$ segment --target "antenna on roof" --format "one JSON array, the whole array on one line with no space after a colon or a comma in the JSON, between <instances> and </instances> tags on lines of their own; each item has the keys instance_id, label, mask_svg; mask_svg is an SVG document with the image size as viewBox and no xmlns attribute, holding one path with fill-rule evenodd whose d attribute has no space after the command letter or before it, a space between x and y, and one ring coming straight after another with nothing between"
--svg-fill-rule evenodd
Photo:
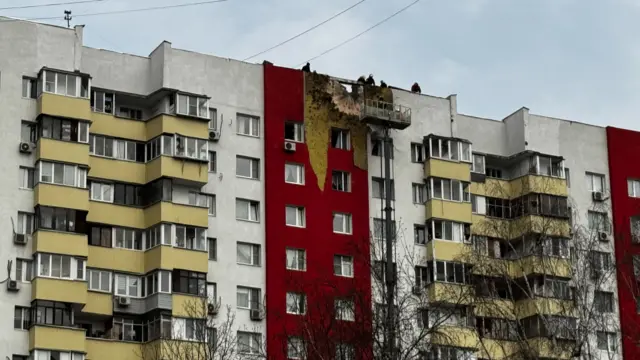
<instances>
[{"instance_id":1,"label":"antenna on roof","mask_svg":"<svg viewBox=\"0 0 640 360\"><path fill-rule=\"evenodd\" d=\"M65 13L64 20L68 21L67 22L67 27L70 28L70 22L72 19L72 15L71 17L72 11L70 10L64 10L64 15Z\"/></svg>"}]
</instances>

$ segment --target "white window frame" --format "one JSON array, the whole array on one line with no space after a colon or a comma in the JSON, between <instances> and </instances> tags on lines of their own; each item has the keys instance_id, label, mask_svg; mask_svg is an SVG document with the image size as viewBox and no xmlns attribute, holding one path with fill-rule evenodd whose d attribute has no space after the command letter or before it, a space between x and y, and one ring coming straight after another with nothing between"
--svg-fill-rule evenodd
<instances>
[{"instance_id":1,"label":"white window frame","mask_svg":"<svg viewBox=\"0 0 640 360\"><path fill-rule=\"evenodd\" d=\"M66 255L43 253L38 253L36 257L37 262L35 266L37 271L33 273L33 277L42 277L69 280L85 280L86 276L86 261L72 256ZM60 260L60 276L53 275L53 264L54 258ZM64 259L69 258L69 276L63 276L63 269ZM81 272L85 278L80 278L76 275ZM78 270L78 264L80 264L81 270Z\"/></svg>"},{"instance_id":2,"label":"white window frame","mask_svg":"<svg viewBox=\"0 0 640 360\"><path fill-rule=\"evenodd\" d=\"M253 297L255 292L257 291L259 297L260 291L259 289L245 286L237 286L237 292L236 296L238 293L246 293L247 297L247 307L241 306L237 303L237 296L236 297L236 307L239 309L251 310L252 308L251 306L253 302L254 303L259 302L260 299L254 299Z\"/></svg>"},{"instance_id":3,"label":"white window frame","mask_svg":"<svg viewBox=\"0 0 640 360\"><path fill-rule=\"evenodd\" d=\"M286 310L287 314L298 315L306 315L307 302L306 295L302 293L290 292L286 292Z\"/></svg>"},{"instance_id":4,"label":"white window frame","mask_svg":"<svg viewBox=\"0 0 640 360\"><path fill-rule=\"evenodd\" d=\"M131 250L136 251L141 251L138 249L142 249L143 237L143 232L135 229L122 227L112 227L112 247L115 248ZM119 246L118 241L118 234L121 234L123 237L122 242L122 246ZM131 247L127 247L127 238L131 235ZM138 248L136 248L136 244L139 244Z\"/></svg>"},{"instance_id":5,"label":"white window frame","mask_svg":"<svg viewBox=\"0 0 640 360\"><path fill-rule=\"evenodd\" d=\"M64 360L85 360L85 354L77 352L62 351L52 350L33 350L33 355L28 359L38 360L51 359L51 352L56 352L60 355L59 359Z\"/></svg>"},{"instance_id":6,"label":"white window frame","mask_svg":"<svg viewBox=\"0 0 640 360\"><path fill-rule=\"evenodd\" d=\"M354 274L354 267L353 260L354 260L352 256L344 255L334 255L334 275L342 277L353 278ZM340 270L339 272L335 271L339 268Z\"/></svg>"},{"instance_id":7,"label":"white window frame","mask_svg":"<svg viewBox=\"0 0 640 360\"><path fill-rule=\"evenodd\" d=\"M352 215L348 213L334 212L333 215L333 222L332 220L333 228L333 233L351 235L353 230L352 225ZM341 229L336 229L336 220L340 219L341 225Z\"/></svg>"},{"instance_id":8,"label":"white window frame","mask_svg":"<svg viewBox=\"0 0 640 360\"><path fill-rule=\"evenodd\" d=\"M471 172L486 175L485 156L481 154L472 154L471 171ZM482 164L481 168L479 169L476 163L476 158L480 159L482 160L477 162Z\"/></svg>"},{"instance_id":9,"label":"white window frame","mask_svg":"<svg viewBox=\"0 0 640 360\"><path fill-rule=\"evenodd\" d=\"M616 333L612 332L602 331L597 331L596 334L597 341L596 342L598 350L604 351L612 353L617 353L617 347L618 343ZM603 349L600 345L600 340L603 335L606 339L607 344L607 348Z\"/></svg>"},{"instance_id":10,"label":"white window frame","mask_svg":"<svg viewBox=\"0 0 640 360\"><path fill-rule=\"evenodd\" d=\"M628 179L627 181L628 189L628 193L629 197L638 198L640 198L640 180L636 179Z\"/></svg>"},{"instance_id":11,"label":"white window frame","mask_svg":"<svg viewBox=\"0 0 640 360\"><path fill-rule=\"evenodd\" d=\"M30 319L31 313L31 308L17 305L19 306L14 306L14 320L13 329L18 330L22 330L29 331L29 328L24 326L25 324L25 320L29 321L34 322L33 319ZM20 328L16 328L15 325L15 312L16 308L20 310Z\"/></svg>"},{"instance_id":12,"label":"white window frame","mask_svg":"<svg viewBox=\"0 0 640 360\"><path fill-rule=\"evenodd\" d=\"M260 203L257 201L246 199L236 198L236 220L246 221L253 222L260 222ZM248 211L248 218L244 219L245 218L239 218L237 211L238 206L246 206ZM252 214L256 216L256 218L252 218Z\"/></svg>"},{"instance_id":13,"label":"white window frame","mask_svg":"<svg viewBox=\"0 0 640 360\"><path fill-rule=\"evenodd\" d=\"M306 225L306 212L304 207L292 205L287 205L285 208L285 222L286 226L293 227L304 228ZM289 216L288 216L291 211L293 211L295 215L294 223L289 222Z\"/></svg>"},{"instance_id":14,"label":"white window frame","mask_svg":"<svg viewBox=\"0 0 640 360\"><path fill-rule=\"evenodd\" d=\"M238 155L236 157L236 177L247 179L258 180L260 179L260 159L246 156ZM238 172L239 167L238 162L240 159L249 161L250 166L249 167L250 170L248 175L240 174ZM253 172L257 171L257 173Z\"/></svg>"},{"instance_id":15,"label":"white window frame","mask_svg":"<svg viewBox=\"0 0 640 360\"><path fill-rule=\"evenodd\" d=\"M208 201L208 197L207 199L208 194L205 194L198 191L189 191L188 194L188 204L192 206L203 207L208 207L209 202Z\"/></svg>"},{"instance_id":16,"label":"white window frame","mask_svg":"<svg viewBox=\"0 0 640 360\"><path fill-rule=\"evenodd\" d=\"M244 242L237 242L236 263L242 265L254 266L258 267L261 266L261 248L260 244L256 244ZM250 256L249 254L250 262L243 262L238 255L241 247L247 247L249 250ZM257 263L254 262L257 260Z\"/></svg>"},{"instance_id":17,"label":"white window frame","mask_svg":"<svg viewBox=\"0 0 640 360\"><path fill-rule=\"evenodd\" d=\"M236 122L237 124L236 129L236 133L239 135L253 137L260 137L260 117L252 115L237 113L236 116ZM249 133L244 133L244 125L243 127L245 121L249 121Z\"/></svg>"},{"instance_id":18,"label":"white window frame","mask_svg":"<svg viewBox=\"0 0 640 360\"><path fill-rule=\"evenodd\" d=\"M332 170L332 186L333 190L343 192L351 192L351 174L348 172L340 170Z\"/></svg>"},{"instance_id":19,"label":"white window frame","mask_svg":"<svg viewBox=\"0 0 640 360\"><path fill-rule=\"evenodd\" d=\"M479 195L471 194L472 212L473 214L486 215L486 197L481 195Z\"/></svg>"},{"instance_id":20,"label":"white window frame","mask_svg":"<svg viewBox=\"0 0 640 360\"><path fill-rule=\"evenodd\" d=\"M262 342L262 338L260 333L256 333L243 331L238 331L237 334L238 349L237 350L239 354L252 354L256 355L260 353L261 344ZM249 351L244 351L240 348L239 343L243 337L249 338L248 347Z\"/></svg>"},{"instance_id":21,"label":"white window frame","mask_svg":"<svg viewBox=\"0 0 640 360\"><path fill-rule=\"evenodd\" d=\"M420 143L411 143L411 162L414 163L424 163L426 157L424 144Z\"/></svg>"},{"instance_id":22,"label":"white window frame","mask_svg":"<svg viewBox=\"0 0 640 360\"><path fill-rule=\"evenodd\" d=\"M290 141L298 143L303 143L304 141L304 123L300 122L285 122L285 126L288 125L293 125L294 129L294 137L295 138L291 139L285 137L285 141Z\"/></svg>"},{"instance_id":23,"label":"white window frame","mask_svg":"<svg viewBox=\"0 0 640 360\"><path fill-rule=\"evenodd\" d=\"M605 179L604 175L595 173L587 172L586 173L587 183L587 187L590 192L604 192L605 190ZM599 190L596 189L597 186L596 186L599 181L601 189Z\"/></svg>"},{"instance_id":24,"label":"white window frame","mask_svg":"<svg viewBox=\"0 0 640 360\"><path fill-rule=\"evenodd\" d=\"M351 147L350 132L348 129L336 128L331 128L330 133L331 138L330 141L332 146L333 131L338 131L340 134L338 140L338 141L335 147L331 147L335 149L348 150L346 151L351 150Z\"/></svg>"},{"instance_id":25,"label":"white window frame","mask_svg":"<svg viewBox=\"0 0 640 360\"><path fill-rule=\"evenodd\" d=\"M607 213L603 212L589 210L587 218L588 225L588 229L593 230L609 233L611 231L611 227L609 221ZM591 218L591 214L598 217L598 224L593 224L589 221Z\"/></svg>"},{"instance_id":26,"label":"white window frame","mask_svg":"<svg viewBox=\"0 0 640 360\"><path fill-rule=\"evenodd\" d=\"M171 224L171 232L173 236L173 241L170 242L174 247L192 250L201 251L207 251L207 234L208 230L207 228L203 228L191 226L187 226L175 224ZM187 238L187 234L192 228L194 231L194 237L191 241Z\"/></svg>"},{"instance_id":27,"label":"white window frame","mask_svg":"<svg viewBox=\"0 0 640 360\"><path fill-rule=\"evenodd\" d=\"M25 99L36 99L37 97L37 93L35 98L31 97L33 87L37 87L37 79L32 78L28 77L22 77L22 98ZM26 91L26 95L25 97L25 93Z\"/></svg>"},{"instance_id":28,"label":"white window frame","mask_svg":"<svg viewBox=\"0 0 640 360\"><path fill-rule=\"evenodd\" d=\"M63 73L50 70L43 70L41 75L42 87L42 92L72 97L81 97L82 78L81 76ZM48 73L54 74L53 91L47 91L47 81L46 77ZM67 84L70 77L74 78L75 82L75 94L68 94L68 90ZM64 93L59 92L58 85L58 76L65 76L65 89ZM89 94L91 93L91 80L87 79L88 81L87 96L82 98L89 98Z\"/></svg>"},{"instance_id":29,"label":"white window frame","mask_svg":"<svg viewBox=\"0 0 640 360\"><path fill-rule=\"evenodd\" d=\"M88 290L92 291L108 293L112 293L113 280L112 282L113 277L113 273L110 271L95 269L88 268L87 272ZM97 273L98 279L98 283L96 288L93 279L93 275ZM107 284L108 289L104 290L101 286Z\"/></svg>"},{"instance_id":30,"label":"white window frame","mask_svg":"<svg viewBox=\"0 0 640 360\"><path fill-rule=\"evenodd\" d=\"M470 143L460 140L455 139L437 138L431 137L429 140L429 157L434 158L451 161L456 161L460 162L473 163L472 148ZM448 156L442 156L443 143L447 143ZM452 151L455 146L456 151Z\"/></svg>"},{"instance_id":31,"label":"white window frame","mask_svg":"<svg viewBox=\"0 0 640 360\"><path fill-rule=\"evenodd\" d=\"M36 165L36 170L33 175L37 175L34 180L38 182L51 184L81 188L86 188L87 169L76 165L49 162L45 161L39 161ZM63 179L62 183L56 182L55 169L62 165ZM72 169L73 173L72 178L72 183L66 183L68 179L65 179L68 169ZM43 178L45 167L50 170L51 177L50 181Z\"/></svg>"},{"instance_id":32,"label":"white window frame","mask_svg":"<svg viewBox=\"0 0 640 360\"><path fill-rule=\"evenodd\" d=\"M177 93L175 101L176 107L176 114L181 115L189 116L193 116L205 119L209 119L209 99L205 97L200 96ZM195 102L196 111L196 115L188 113L191 106L190 102ZM181 98L186 98L186 103L187 109L181 109L180 103ZM204 103L201 102L204 100Z\"/></svg>"},{"instance_id":33,"label":"white window frame","mask_svg":"<svg viewBox=\"0 0 640 360\"><path fill-rule=\"evenodd\" d=\"M90 199L94 201L104 202L109 203L113 203L114 199L114 184L110 183L96 182L95 181L91 183L90 195ZM108 190L108 193L105 192Z\"/></svg>"},{"instance_id":34,"label":"white window frame","mask_svg":"<svg viewBox=\"0 0 640 360\"><path fill-rule=\"evenodd\" d=\"M306 271L306 250L302 249L292 248L286 248L286 269L296 271ZM292 263L294 266L292 267Z\"/></svg>"},{"instance_id":35,"label":"white window frame","mask_svg":"<svg viewBox=\"0 0 640 360\"><path fill-rule=\"evenodd\" d=\"M33 259L16 258L16 280L26 283L30 283L33 278Z\"/></svg>"},{"instance_id":36,"label":"white window frame","mask_svg":"<svg viewBox=\"0 0 640 360\"><path fill-rule=\"evenodd\" d=\"M341 298L334 300L335 316L336 320L347 321L351 322L355 321L355 303L353 299Z\"/></svg>"},{"instance_id":37,"label":"white window frame","mask_svg":"<svg viewBox=\"0 0 640 360\"><path fill-rule=\"evenodd\" d=\"M20 189L29 190L33 190L34 187L36 182L35 173L35 168L20 166L19 169L19 177L20 181L19 186ZM29 182L29 172L31 175L31 182Z\"/></svg>"},{"instance_id":38,"label":"white window frame","mask_svg":"<svg viewBox=\"0 0 640 360\"><path fill-rule=\"evenodd\" d=\"M159 293L172 294L172 283L171 278L172 276L171 271L163 270L157 270L142 277L145 281L144 282L144 287L141 288L142 297L147 297ZM165 278L167 282L166 290L162 290L162 283ZM151 292L146 290L150 283L151 285Z\"/></svg>"},{"instance_id":39,"label":"white window frame","mask_svg":"<svg viewBox=\"0 0 640 360\"><path fill-rule=\"evenodd\" d=\"M18 217L15 231L17 235L18 234L31 235L34 230L34 224L35 214L31 213L23 212L18 212Z\"/></svg>"},{"instance_id":40,"label":"white window frame","mask_svg":"<svg viewBox=\"0 0 640 360\"><path fill-rule=\"evenodd\" d=\"M470 183L469 183L454 179L436 178L431 177L429 180L428 195L430 199L436 199L448 201L459 202L471 202L470 189ZM440 195L436 197L435 189L435 185L439 183ZM448 196L445 196L445 184L448 182L449 189ZM454 199L454 194L457 193L458 199Z\"/></svg>"},{"instance_id":41,"label":"white window frame","mask_svg":"<svg viewBox=\"0 0 640 360\"><path fill-rule=\"evenodd\" d=\"M173 157L185 158L203 161L209 161L209 143L208 139L203 139L179 135L175 134L173 140L174 150ZM170 155L163 151L165 148L165 136L160 136L155 139L161 139L161 143L158 155ZM193 145L193 153L189 153L190 145Z\"/></svg>"},{"instance_id":42,"label":"white window frame","mask_svg":"<svg viewBox=\"0 0 640 360\"><path fill-rule=\"evenodd\" d=\"M413 204L423 204L427 201L426 190L425 184L419 183L412 183L412 198Z\"/></svg>"},{"instance_id":43,"label":"white window frame","mask_svg":"<svg viewBox=\"0 0 640 360\"><path fill-rule=\"evenodd\" d=\"M209 150L209 151L208 172L212 173L216 173L217 171L217 152L212 150Z\"/></svg>"},{"instance_id":44,"label":"white window frame","mask_svg":"<svg viewBox=\"0 0 640 360\"><path fill-rule=\"evenodd\" d=\"M466 224L453 221L437 219L438 220L433 220L426 226L431 226L433 237L434 240L438 240L455 242L464 243L468 243L472 240L469 236L469 240L465 239L464 229ZM437 239L435 230L436 222L440 222L442 227L441 232L442 237ZM447 223L451 223L451 239L447 239L445 236L445 230ZM456 236L456 232L458 231L459 241Z\"/></svg>"},{"instance_id":45,"label":"white window frame","mask_svg":"<svg viewBox=\"0 0 640 360\"><path fill-rule=\"evenodd\" d=\"M302 164L286 162L285 165L285 183L297 185L305 185L304 169L304 165ZM290 172L293 175L294 179L290 181L287 176Z\"/></svg>"},{"instance_id":46,"label":"white window frame","mask_svg":"<svg viewBox=\"0 0 640 360\"><path fill-rule=\"evenodd\" d=\"M95 112L114 115L116 114L116 98L115 93L99 90L92 90L93 100L93 105L91 110ZM105 111L107 102L106 100L108 94L111 98L111 111L109 112ZM101 99L102 101L101 108L96 107L96 103L98 100L98 94L101 94Z\"/></svg>"},{"instance_id":47,"label":"white window frame","mask_svg":"<svg viewBox=\"0 0 640 360\"><path fill-rule=\"evenodd\" d=\"M287 359L296 360L306 359L307 355L306 354L306 345L303 338L297 337L288 337L287 342Z\"/></svg>"},{"instance_id":48,"label":"white window frame","mask_svg":"<svg viewBox=\"0 0 640 360\"><path fill-rule=\"evenodd\" d=\"M116 273L114 277L114 295L117 296L137 298L141 298L142 288L142 279L140 276L121 274ZM125 293L119 293L119 288L118 286L120 278L124 278L125 284ZM136 294L131 294L130 288L132 280L137 280L136 290Z\"/></svg>"}]
</instances>

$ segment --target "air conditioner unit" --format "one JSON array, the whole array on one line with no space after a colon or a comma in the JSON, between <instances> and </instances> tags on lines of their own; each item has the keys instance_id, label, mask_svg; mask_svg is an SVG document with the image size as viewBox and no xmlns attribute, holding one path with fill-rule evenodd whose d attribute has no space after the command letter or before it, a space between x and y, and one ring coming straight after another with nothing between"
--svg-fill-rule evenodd
<instances>
[{"instance_id":1,"label":"air conditioner unit","mask_svg":"<svg viewBox=\"0 0 640 360\"><path fill-rule=\"evenodd\" d=\"M220 135L221 135L219 131L214 130L210 130L209 133L209 139L213 141L218 141L220 139Z\"/></svg>"},{"instance_id":2,"label":"air conditioner unit","mask_svg":"<svg viewBox=\"0 0 640 360\"><path fill-rule=\"evenodd\" d=\"M19 283L15 280L10 280L8 281L7 282L7 289L8 291L12 291L14 292L19 291L20 287L19 288Z\"/></svg>"},{"instance_id":3,"label":"air conditioner unit","mask_svg":"<svg viewBox=\"0 0 640 360\"><path fill-rule=\"evenodd\" d=\"M412 293L415 295L421 295L422 291L422 287L418 286L413 286L412 289Z\"/></svg>"},{"instance_id":4,"label":"air conditioner unit","mask_svg":"<svg viewBox=\"0 0 640 360\"><path fill-rule=\"evenodd\" d=\"M285 151L290 152L295 152L296 150L296 143L294 142L289 141L285 141L284 146Z\"/></svg>"},{"instance_id":5,"label":"air conditioner unit","mask_svg":"<svg viewBox=\"0 0 640 360\"><path fill-rule=\"evenodd\" d=\"M14 239L14 243L17 244L22 245L26 245L28 241L28 236L24 234L15 234Z\"/></svg>"},{"instance_id":6,"label":"air conditioner unit","mask_svg":"<svg viewBox=\"0 0 640 360\"><path fill-rule=\"evenodd\" d=\"M131 303L131 299L128 297L118 297L118 305L121 306L125 307L130 305Z\"/></svg>"},{"instance_id":7,"label":"air conditioner unit","mask_svg":"<svg viewBox=\"0 0 640 360\"><path fill-rule=\"evenodd\" d=\"M593 201L603 201L604 199L604 194L602 192L598 191L594 192L592 194Z\"/></svg>"},{"instance_id":8,"label":"air conditioner unit","mask_svg":"<svg viewBox=\"0 0 640 360\"><path fill-rule=\"evenodd\" d=\"M19 146L19 150L21 153L25 153L28 154L32 152L31 144L25 142L21 142Z\"/></svg>"},{"instance_id":9,"label":"air conditioner unit","mask_svg":"<svg viewBox=\"0 0 640 360\"><path fill-rule=\"evenodd\" d=\"M605 232L599 232L598 235L598 239L601 241L608 241L609 239L609 237L607 233Z\"/></svg>"},{"instance_id":10,"label":"air conditioner unit","mask_svg":"<svg viewBox=\"0 0 640 360\"><path fill-rule=\"evenodd\" d=\"M256 309L251 309L250 312L250 319L254 321L261 321L262 319L262 315L260 310Z\"/></svg>"},{"instance_id":11,"label":"air conditioner unit","mask_svg":"<svg viewBox=\"0 0 640 360\"><path fill-rule=\"evenodd\" d=\"M218 311L218 307L216 303L209 303L207 306L208 314L211 315L217 315Z\"/></svg>"}]
</instances>

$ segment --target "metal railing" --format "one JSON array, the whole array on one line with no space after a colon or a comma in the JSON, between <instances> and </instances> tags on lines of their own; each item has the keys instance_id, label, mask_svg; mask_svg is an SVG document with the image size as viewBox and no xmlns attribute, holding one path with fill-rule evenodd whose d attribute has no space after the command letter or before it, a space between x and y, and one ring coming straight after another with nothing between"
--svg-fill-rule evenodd
<instances>
[{"instance_id":1,"label":"metal railing","mask_svg":"<svg viewBox=\"0 0 640 360\"><path fill-rule=\"evenodd\" d=\"M409 124L411 123L411 109L404 106L382 101L370 99L366 99L361 109L361 119L368 117L374 117L383 120Z\"/></svg>"}]
</instances>

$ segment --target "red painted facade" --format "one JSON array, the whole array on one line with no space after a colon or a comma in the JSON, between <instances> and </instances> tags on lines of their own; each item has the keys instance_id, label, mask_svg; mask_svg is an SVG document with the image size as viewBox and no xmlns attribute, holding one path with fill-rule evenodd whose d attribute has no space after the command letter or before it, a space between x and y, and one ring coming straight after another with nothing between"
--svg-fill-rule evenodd
<instances>
[{"instance_id":1,"label":"red painted facade","mask_svg":"<svg viewBox=\"0 0 640 360\"><path fill-rule=\"evenodd\" d=\"M286 121L304 122L305 110L304 73L298 70L277 67L265 62L264 69L264 109L266 216L266 296L267 352L273 359L286 359L286 338L292 336L313 337L307 341L314 349L308 349L310 360L312 351L334 352L332 345L337 342L352 343L358 358L368 357L365 345L370 342L371 291L369 254L368 172L354 166L354 150L327 149L328 159L324 190L319 189L316 175L311 166L307 144L298 142L296 152L284 152L284 129ZM335 298L356 296L356 322L337 321L333 312ZM286 295L288 291L305 293L307 297L307 314L303 316L286 314ZM354 278L336 277L333 271L333 259L336 254L354 256ZM306 250L306 271L292 271L286 269L286 247ZM285 209L287 205L303 206L306 213L306 226L302 228L290 227L285 225ZM285 162L304 164L305 185L299 185L284 183ZM332 228L333 212L352 213L352 235L334 234ZM339 192L331 189L331 170L347 171L351 174L352 192ZM323 333L334 339L323 346Z\"/></svg>"},{"instance_id":2,"label":"red painted facade","mask_svg":"<svg viewBox=\"0 0 640 360\"><path fill-rule=\"evenodd\" d=\"M618 299L619 303L623 350L624 359L640 359L640 348L638 344L640 337L640 316L637 312L635 299L638 293L638 285L635 280L631 256L640 255L640 244L633 244L631 238L630 217L640 215L640 199L628 196L627 179L640 179L640 163L631 161L628 154L640 154L640 132L610 127L607 127L607 136L611 194L615 244L615 262L617 266Z\"/></svg>"}]
</instances>

